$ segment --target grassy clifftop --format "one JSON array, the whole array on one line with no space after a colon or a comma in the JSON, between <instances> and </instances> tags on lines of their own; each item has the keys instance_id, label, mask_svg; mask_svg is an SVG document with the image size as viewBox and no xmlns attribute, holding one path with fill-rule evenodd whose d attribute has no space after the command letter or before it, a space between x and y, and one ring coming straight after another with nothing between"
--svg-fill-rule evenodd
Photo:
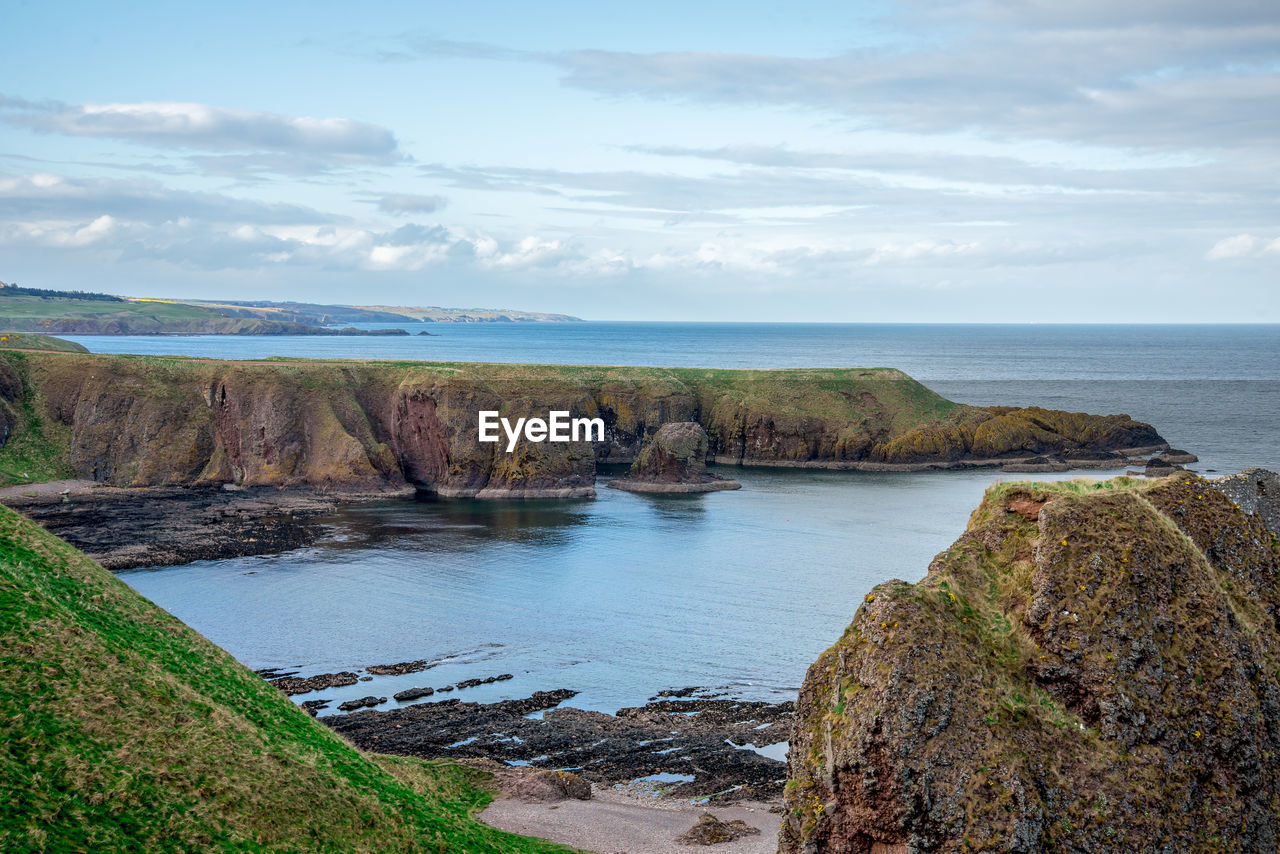
<instances>
[{"instance_id":1,"label":"grassy clifftop","mask_svg":"<svg viewBox=\"0 0 1280 854\"><path fill-rule=\"evenodd\" d=\"M920 584L884 583L868 595L841 639L812 665L802 687L790 757L787 818L781 848L788 854L808 850L870 851L1167 852L1274 852L1280 832L1280 577L1280 545L1258 516L1246 514L1211 483L1187 473L1161 480L997 485L973 514L967 532L935 559Z\"/></svg>"},{"instance_id":2,"label":"grassy clifftop","mask_svg":"<svg viewBox=\"0 0 1280 854\"><path fill-rule=\"evenodd\" d=\"M151 604L80 553L7 509L0 512L0 851L406 851L553 852L567 849L494 831L469 817L487 798L476 773L460 766L362 754L309 717L282 695L189 628Z\"/></svg>"},{"instance_id":3,"label":"grassy clifftop","mask_svg":"<svg viewBox=\"0 0 1280 854\"><path fill-rule=\"evenodd\" d=\"M377 488L410 484L456 495L589 495L597 462L630 462L645 439L668 422L695 421L705 427L715 462L760 465L880 468L990 464L1048 453L1116 459L1118 450L1165 445L1154 428L1126 417L964 406L946 400L903 373L892 369L714 370L709 369L403 362L280 360L233 362L170 357L85 355L0 351L0 370L11 377L0 393L0 415L8 418L20 450L22 436L41 437L51 471L58 468L117 485L242 483L256 485ZM478 411L497 410L507 417L545 416L552 409L605 421L604 443L523 443L513 454L477 439ZM14 469L7 446L0 448L0 474Z\"/></svg>"}]
</instances>

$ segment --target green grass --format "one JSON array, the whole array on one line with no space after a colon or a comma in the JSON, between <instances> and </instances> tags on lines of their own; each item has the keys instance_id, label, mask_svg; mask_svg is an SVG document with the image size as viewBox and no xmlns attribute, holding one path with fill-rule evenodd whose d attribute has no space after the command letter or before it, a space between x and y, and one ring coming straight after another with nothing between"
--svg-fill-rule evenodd
<instances>
[{"instance_id":1,"label":"green grass","mask_svg":"<svg viewBox=\"0 0 1280 854\"><path fill-rule=\"evenodd\" d=\"M446 763L365 755L347 744L221 650L143 598L76 550L9 510L0 507L0 851L344 851L563 852L569 849L492 830L471 817L489 798L481 773Z\"/></svg>"},{"instance_id":2,"label":"green grass","mask_svg":"<svg viewBox=\"0 0 1280 854\"><path fill-rule=\"evenodd\" d=\"M231 317L210 308L166 300L132 300L117 302L17 295L0 297L0 329L26 333L85 334L249 334L260 330L270 331L271 322L257 318Z\"/></svg>"},{"instance_id":3,"label":"green grass","mask_svg":"<svg viewBox=\"0 0 1280 854\"><path fill-rule=\"evenodd\" d=\"M80 344L55 337L39 334L15 332L0 332L0 349L37 350L60 352L89 353L88 349Z\"/></svg>"}]
</instances>

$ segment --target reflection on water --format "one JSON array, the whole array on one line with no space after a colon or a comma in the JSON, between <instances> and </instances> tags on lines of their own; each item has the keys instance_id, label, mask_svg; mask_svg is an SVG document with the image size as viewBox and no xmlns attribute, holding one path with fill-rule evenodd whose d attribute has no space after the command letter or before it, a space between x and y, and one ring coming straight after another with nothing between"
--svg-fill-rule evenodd
<instances>
[{"instance_id":1,"label":"reflection on water","mask_svg":"<svg viewBox=\"0 0 1280 854\"><path fill-rule=\"evenodd\" d=\"M695 496L645 496L600 487L597 500L509 502L434 499L355 506L326 519L330 536L315 546L293 552L122 573L127 582L253 667L301 668L306 674L418 659L451 658L428 671L321 692L338 700L509 673L516 678L447 695L486 702L564 686L582 693L572 704L606 710L642 703L660 689L697 685L752 699L792 698L810 662L838 637L869 588L889 578L919 579L933 556L961 533L969 514L998 473L886 474L735 468L742 491Z\"/></svg>"}]
</instances>

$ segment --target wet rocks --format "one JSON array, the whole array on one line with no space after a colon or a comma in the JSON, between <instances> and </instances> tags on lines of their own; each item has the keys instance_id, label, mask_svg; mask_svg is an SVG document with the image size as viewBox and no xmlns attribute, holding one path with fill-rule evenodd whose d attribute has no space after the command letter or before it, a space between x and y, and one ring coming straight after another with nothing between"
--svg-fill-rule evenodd
<instances>
[{"instance_id":1,"label":"wet rocks","mask_svg":"<svg viewBox=\"0 0 1280 854\"><path fill-rule=\"evenodd\" d=\"M411 673L424 671L437 666L440 662L425 659L398 663L371 665L365 668L368 673L379 676L396 675L405 675Z\"/></svg>"},{"instance_id":2,"label":"wet rocks","mask_svg":"<svg viewBox=\"0 0 1280 854\"><path fill-rule=\"evenodd\" d=\"M301 706L306 713L313 717L317 716L319 711L326 709L331 704L332 700L326 699L319 699L317 700L302 701Z\"/></svg>"},{"instance_id":3,"label":"wet rocks","mask_svg":"<svg viewBox=\"0 0 1280 854\"><path fill-rule=\"evenodd\" d=\"M155 487L127 489L78 484L65 493L4 496L3 502L91 556L109 570L139 566L184 564L189 562L286 551L314 543L323 532L316 519L335 510L339 497L302 490Z\"/></svg>"},{"instance_id":4,"label":"wet rocks","mask_svg":"<svg viewBox=\"0 0 1280 854\"><path fill-rule=\"evenodd\" d=\"M721 800L775 797L781 790L785 765L751 750L789 740L794 705L717 699L665 700L618 711L616 715L573 708L555 708L576 693L563 690L537 693L525 699L479 704L450 699L355 715L325 717L320 720L365 750L423 757L482 758L555 770L570 770L589 782L623 783L657 774L679 775L670 792L677 797L714 796ZM542 711L540 719L526 716Z\"/></svg>"},{"instance_id":5,"label":"wet rocks","mask_svg":"<svg viewBox=\"0 0 1280 854\"><path fill-rule=\"evenodd\" d=\"M343 711L352 711L364 708L372 708L387 702L387 697L366 696L362 698L352 700L341 703L338 708Z\"/></svg>"},{"instance_id":6,"label":"wet rocks","mask_svg":"<svg viewBox=\"0 0 1280 854\"><path fill-rule=\"evenodd\" d=\"M359 678L357 673L346 671L335 673L328 673L302 678L294 676L285 676L267 680L273 685L289 695L296 695L330 688L347 686L357 684Z\"/></svg>"},{"instance_id":7,"label":"wet rocks","mask_svg":"<svg viewBox=\"0 0 1280 854\"><path fill-rule=\"evenodd\" d=\"M728 842L750 835L758 835L761 831L740 819L734 819L727 822L722 821L710 813L704 811L699 817L696 824L678 838L680 844L693 845L710 845Z\"/></svg>"},{"instance_id":8,"label":"wet rocks","mask_svg":"<svg viewBox=\"0 0 1280 854\"><path fill-rule=\"evenodd\" d=\"M497 676L492 676L484 678L476 678L459 681L454 687L460 690L486 684L492 684L501 681L509 680L514 678L514 674L502 674Z\"/></svg>"},{"instance_id":9,"label":"wet rocks","mask_svg":"<svg viewBox=\"0 0 1280 854\"><path fill-rule=\"evenodd\" d=\"M705 431L697 422L664 423L642 446L627 474L610 482L609 487L635 492L664 493L694 493L738 489L742 484L707 472L706 467L709 440Z\"/></svg>"},{"instance_id":10,"label":"wet rocks","mask_svg":"<svg viewBox=\"0 0 1280 854\"><path fill-rule=\"evenodd\" d=\"M431 696L436 692L432 687L416 687L393 694L394 699L400 702L405 702Z\"/></svg>"}]
</instances>

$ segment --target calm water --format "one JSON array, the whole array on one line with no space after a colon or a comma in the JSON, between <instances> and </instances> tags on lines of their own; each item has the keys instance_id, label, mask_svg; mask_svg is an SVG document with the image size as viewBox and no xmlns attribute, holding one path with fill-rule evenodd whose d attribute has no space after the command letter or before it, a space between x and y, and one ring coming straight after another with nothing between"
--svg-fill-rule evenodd
<instances>
[{"instance_id":1,"label":"calm water","mask_svg":"<svg viewBox=\"0 0 1280 854\"><path fill-rule=\"evenodd\" d=\"M446 660L429 672L322 692L339 699L509 672L517 679L466 691L460 697L487 701L560 686L583 692L573 705L607 710L641 702L661 688L704 684L741 697L793 697L808 664L839 635L868 589L887 578L919 579L932 556L956 538L987 485L1004 476L994 472L896 475L749 469L736 473L744 490L693 497L644 497L602 488L596 501L508 504L467 501L405 502L349 509L329 520L330 537L316 547L284 554L123 573L126 581L253 667L288 666L310 673L418 658ZM902 368L953 400L1126 413L1155 424L1170 441L1201 455L1200 470L1232 471L1252 464L1280 469L1280 327L764 325L758 324L427 325L433 338L76 338L96 352L178 353L223 358L258 358L269 355L751 367L886 365Z\"/></svg>"}]
</instances>

